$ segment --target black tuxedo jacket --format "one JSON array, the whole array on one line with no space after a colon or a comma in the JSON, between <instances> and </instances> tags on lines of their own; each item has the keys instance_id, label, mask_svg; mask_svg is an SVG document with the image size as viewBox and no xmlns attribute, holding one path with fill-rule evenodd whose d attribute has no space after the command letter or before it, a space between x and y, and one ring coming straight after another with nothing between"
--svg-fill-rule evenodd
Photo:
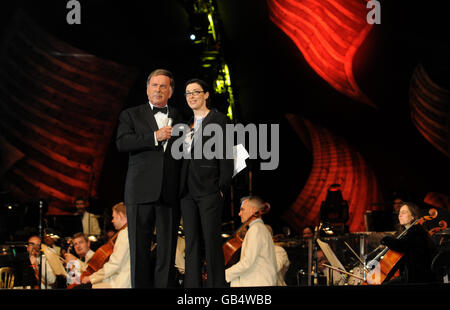
<instances>
[{"instance_id":1,"label":"black tuxedo jacket","mask_svg":"<svg viewBox=\"0 0 450 310\"><path fill-rule=\"evenodd\" d=\"M220 192L224 193L230 186L234 169L234 159L226 159L226 140L225 142L226 124L230 122L227 117L222 113L215 110L211 110L202 122L201 126L202 132L205 126L213 123L217 124L223 129L223 151L224 149L223 159L207 159L203 157L200 159L194 159L195 148L203 146L213 136L202 136L202 145L199 145L194 138L191 149L191 159L183 159L181 168L180 189L180 197L188 191L194 197L199 197ZM189 124L192 124L194 118L192 118Z\"/></svg>"},{"instance_id":2,"label":"black tuxedo jacket","mask_svg":"<svg viewBox=\"0 0 450 310\"><path fill-rule=\"evenodd\" d=\"M165 205L178 205L177 195L179 190L179 174L181 162L174 159L171 155L170 149L175 136L168 140L166 150L164 152L163 143L159 142L155 147L155 139L154 132L158 130L158 126L149 103L124 110L119 117L119 124L117 132L116 144L119 152L129 152L129 159L125 187L125 204L136 204L156 202L159 198ZM168 117L173 119L173 126L181 121L181 116L175 108L169 106L169 113Z\"/></svg>"}]
</instances>

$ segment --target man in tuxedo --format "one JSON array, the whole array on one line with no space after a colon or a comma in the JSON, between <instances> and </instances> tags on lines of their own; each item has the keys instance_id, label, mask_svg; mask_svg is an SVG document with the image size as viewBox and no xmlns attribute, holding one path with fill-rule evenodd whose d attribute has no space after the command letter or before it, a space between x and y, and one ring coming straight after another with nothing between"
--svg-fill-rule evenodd
<instances>
[{"instance_id":1,"label":"man in tuxedo","mask_svg":"<svg viewBox=\"0 0 450 310\"><path fill-rule=\"evenodd\" d=\"M129 152L129 159L125 187L125 196L124 200L127 207L127 214L130 248L132 288L138 288L155 287L162 288L174 285L175 275L174 261L176 245L176 234L179 222L179 206L177 196L179 185L179 162L172 157L170 151L172 142L171 135L173 125L180 121L180 115L172 106L168 107L168 101L174 90L174 80L171 73L164 69L157 69L150 74L147 80L147 94L149 102L124 110L120 115L116 143L119 152ZM155 225L156 229L157 254L155 268L151 268L150 251Z\"/></svg>"}]
</instances>

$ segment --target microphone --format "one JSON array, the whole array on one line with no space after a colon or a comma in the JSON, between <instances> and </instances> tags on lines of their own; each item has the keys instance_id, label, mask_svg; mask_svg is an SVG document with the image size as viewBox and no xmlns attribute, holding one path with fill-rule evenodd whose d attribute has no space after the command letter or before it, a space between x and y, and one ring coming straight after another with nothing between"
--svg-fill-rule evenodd
<instances>
[{"instance_id":1,"label":"microphone","mask_svg":"<svg viewBox=\"0 0 450 310\"><path fill-rule=\"evenodd\" d=\"M165 126L172 126L173 120L173 119L168 117L165 121L164 124L165 122ZM166 145L168 141L169 140L164 140L162 143L165 151L165 149Z\"/></svg>"}]
</instances>

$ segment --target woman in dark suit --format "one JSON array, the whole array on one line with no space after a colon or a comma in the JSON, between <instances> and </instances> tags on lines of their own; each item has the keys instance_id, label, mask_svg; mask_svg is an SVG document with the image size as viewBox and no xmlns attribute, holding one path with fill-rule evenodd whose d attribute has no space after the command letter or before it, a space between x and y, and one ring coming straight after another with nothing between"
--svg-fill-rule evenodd
<instances>
[{"instance_id":1,"label":"woman in dark suit","mask_svg":"<svg viewBox=\"0 0 450 310\"><path fill-rule=\"evenodd\" d=\"M185 92L186 100L194 115L189 124L191 130L186 139L184 146L190 155L188 159L183 159L181 174L180 194L181 198L181 210L186 241L185 255L186 259L186 266L184 280L184 287L202 287L202 269L201 242L203 237L205 248L207 271L206 287L225 287L224 255L222 250L221 229L221 219L223 207L223 196L230 186L233 173L233 159L226 159L225 136L225 128L228 120L225 114L209 108L210 93L207 85L204 81L197 79L191 79L186 83ZM205 156L203 147L214 135L209 136L203 134L203 129L210 124L214 124L222 129L223 137L220 141L224 154L212 158ZM201 154L197 148L201 148Z\"/></svg>"}]
</instances>

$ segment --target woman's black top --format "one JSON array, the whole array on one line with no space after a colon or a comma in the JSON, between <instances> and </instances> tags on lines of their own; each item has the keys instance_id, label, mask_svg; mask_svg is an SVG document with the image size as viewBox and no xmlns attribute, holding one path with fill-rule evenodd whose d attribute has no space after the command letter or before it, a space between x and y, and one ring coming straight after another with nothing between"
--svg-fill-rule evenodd
<instances>
[{"instance_id":1,"label":"woman's black top","mask_svg":"<svg viewBox=\"0 0 450 310\"><path fill-rule=\"evenodd\" d=\"M390 249L404 254L404 256L399 263L400 273L400 277L394 281L396 282L409 283L427 283L437 281L431 269L431 266L433 258L436 253L436 247L426 231L421 225L413 225L404 236L398 239L392 236L387 236L382 239L381 243L385 245Z\"/></svg>"}]
</instances>

